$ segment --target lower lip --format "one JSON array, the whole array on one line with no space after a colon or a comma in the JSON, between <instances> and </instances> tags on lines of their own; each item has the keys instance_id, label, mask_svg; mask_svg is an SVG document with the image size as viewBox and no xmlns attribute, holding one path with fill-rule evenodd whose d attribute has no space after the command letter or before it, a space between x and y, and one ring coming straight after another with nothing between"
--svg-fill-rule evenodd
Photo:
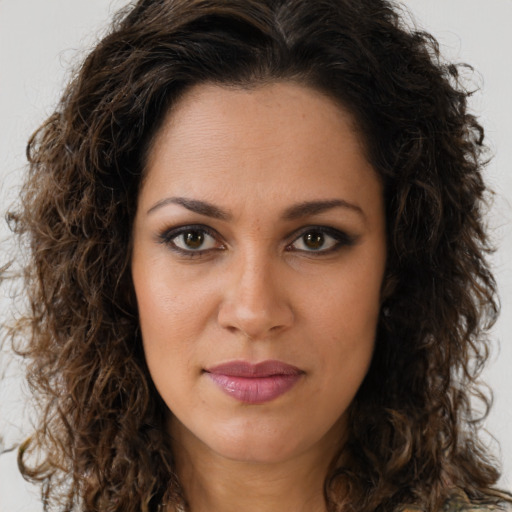
<instances>
[{"instance_id":1,"label":"lower lip","mask_svg":"<svg viewBox=\"0 0 512 512\"><path fill-rule=\"evenodd\" d=\"M275 375L264 377L238 377L220 374L207 373L208 377L226 394L242 402L252 404L259 404L271 401L284 394L290 390L298 381L301 377L301 374L285 375Z\"/></svg>"}]
</instances>

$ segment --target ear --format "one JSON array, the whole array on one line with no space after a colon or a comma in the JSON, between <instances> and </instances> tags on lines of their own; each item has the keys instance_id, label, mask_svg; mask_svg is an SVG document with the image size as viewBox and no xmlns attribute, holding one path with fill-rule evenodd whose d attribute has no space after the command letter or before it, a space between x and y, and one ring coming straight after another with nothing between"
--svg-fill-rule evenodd
<instances>
[{"instance_id":1,"label":"ear","mask_svg":"<svg viewBox=\"0 0 512 512\"><path fill-rule=\"evenodd\" d=\"M384 277L381 288L381 305L394 294L398 284L398 278L396 274L389 270L387 270Z\"/></svg>"}]
</instances>

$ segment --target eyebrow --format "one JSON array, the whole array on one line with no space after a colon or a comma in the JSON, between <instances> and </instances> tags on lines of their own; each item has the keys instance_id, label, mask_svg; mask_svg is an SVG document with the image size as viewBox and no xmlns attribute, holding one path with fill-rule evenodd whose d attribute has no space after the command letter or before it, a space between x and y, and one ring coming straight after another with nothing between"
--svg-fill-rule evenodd
<instances>
[{"instance_id":1,"label":"eyebrow","mask_svg":"<svg viewBox=\"0 0 512 512\"><path fill-rule=\"evenodd\" d=\"M303 217L320 214L331 209L340 207L348 209L357 213L366 219L364 212L359 206L341 199L330 199L328 200L307 201L292 206L286 209L281 217L285 220L295 220ZM169 197L159 201L150 208L147 212L147 215L169 204L177 204L191 211L205 216L223 220L228 220L232 218L231 214L212 204L205 201L180 197Z\"/></svg>"},{"instance_id":2,"label":"eyebrow","mask_svg":"<svg viewBox=\"0 0 512 512\"><path fill-rule=\"evenodd\" d=\"M160 208L170 204L177 204L193 212L206 216L222 220L230 220L231 215L214 205L205 201L198 200L181 197L170 197L159 201L148 210L146 214L149 214Z\"/></svg>"},{"instance_id":3,"label":"eyebrow","mask_svg":"<svg viewBox=\"0 0 512 512\"><path fill-rule=\"evenodd\" d=\"M299 218L313 215L317 215L334 208L342 207L356 212L366 219L366 217L361 207L341 199L331 199L329 200L309 201L297 204L285 210L283 217L286 220L295 220Z\"/></svg>"}]
</instances>

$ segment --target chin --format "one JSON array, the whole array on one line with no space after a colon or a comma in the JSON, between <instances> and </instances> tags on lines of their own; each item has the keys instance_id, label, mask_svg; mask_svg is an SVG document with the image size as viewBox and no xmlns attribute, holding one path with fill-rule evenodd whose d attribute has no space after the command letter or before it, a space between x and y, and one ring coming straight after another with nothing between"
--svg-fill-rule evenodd
<instances>
[{"instance_id":1,"label":"chin","mask_svg":"<svg viewBox=\"0 0 512 512\"><path fill-rule=\"evenodd\" d=\"M298 455L299 450L297 446L283 446L283 444L277 446L267 442L265 445L249 442L240 441L234 445L230 445L227 443L220 443L216 450L219 455L227 459L243 463L266 464L277 464L289 460Z\"/></svg>"},{"instance_id":2,"label":"chin","mask_svg":"<svg viewBox=\"0 0 512 512\"><path fill-rule=\"evenodd\" d=\"M297 438L288 430L284 432L278 432L276 428L250 424L244 430L228 428L219 435L210 440L210 448L219 455L227 459L248 463L265 464L281 463L298 456L305 451L313 443L307 438L301 439Z\"/></svg>"}]
</instances>

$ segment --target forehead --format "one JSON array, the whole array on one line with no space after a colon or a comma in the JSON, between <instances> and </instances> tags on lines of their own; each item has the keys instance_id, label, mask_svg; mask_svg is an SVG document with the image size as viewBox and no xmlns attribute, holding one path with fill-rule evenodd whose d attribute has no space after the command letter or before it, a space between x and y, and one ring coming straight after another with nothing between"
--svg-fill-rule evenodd
<instances>
[{"instance_id":1,"label":"forehead","mask_svg":"<svg viewBox=\"0 0 512 512\"><path fill-rule=\"evenodd\" d=\"M276 145L296 140L300 137L305 137L318 147L330 144L338 131L353 132L353 139L357 144L357 149L363 149L362 140L356 133L356 121L346 108L315 89L287 81L247 87L222 85L208 83L196 85L186 91L168 111L160 129L154 138L149 155L149 167L153 156L161 144L168 145L170 141L180 139L179 144L193 147L200 137L202 143L209 142L219 146L225 145L227 149L234 148L247 149L259 143L271 141Z\"/></svg>"},{"instance_id":2,"label":"forehead","mask_svg":"<svg viewBox=\"0 0 512 512\"><path fill-rule=\"evenodd\" d=\"M275 190L297 200L309 199L313 196L329 197L333 187L344 190L346 194L364 193L370 182L380 181L367 159L351 113L337 103L315 90L298 84L283 82L247 88L202 84L187 91L168 113L161 128L157 134L148 155L146 184L143 188L149 188L152 195L158 195L164 190L186 194L204 194L209 199L216 199L215 194L225 195L227 190L235 188L252 196L268 197Z\"/></svg>"}]
</instances>

